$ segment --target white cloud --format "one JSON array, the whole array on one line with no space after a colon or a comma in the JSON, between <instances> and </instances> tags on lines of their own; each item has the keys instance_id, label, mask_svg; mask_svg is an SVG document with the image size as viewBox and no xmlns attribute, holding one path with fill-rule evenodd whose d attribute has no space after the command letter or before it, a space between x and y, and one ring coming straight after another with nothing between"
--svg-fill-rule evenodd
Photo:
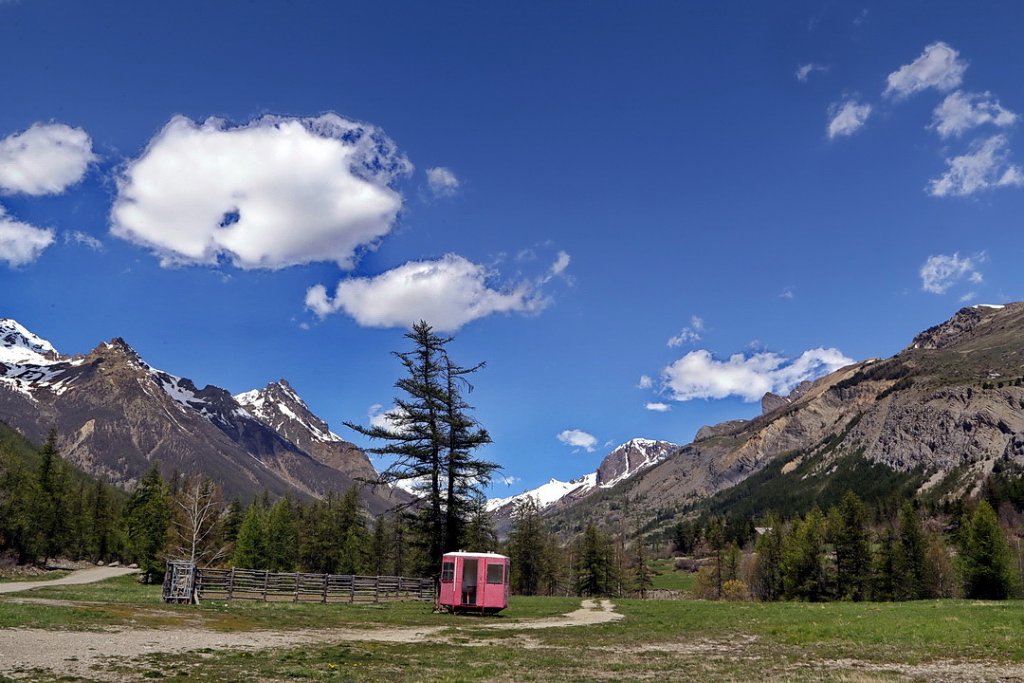
<instances>
[{"instance_id":1,"label":"white cloud","mask_svg":"<svg viewBox=\"0 0 1024 683\"><path fill-rule=\"evenodd\" d=\"M967 196L979 191L997 187L1024 186L1024 172L1021 167L1010 163L1007 138L1003 135L997 135L975 142L967 154L947 159L948 169L942 176L929 182L927 189L930 195L938 197L951 196Z\"/></svg>"},{"instance_id":2,"label":"white cloud","mask_svg":"<svg viewBox=\"0 0 1024 683\"><path fill-rule=\"evenodd\" d=\"M382 428L401 433L405 427L399 423L396 418L402 415L397 408L385 409L382 404L372 404L368 410L367 415L371 427L375 427Z\"/></svg>"},{"instance_id":3,"label":"white cloud","mask_svg":"<svg viewBox=\"0 0 1024 683\"><path fill-rule=\"evenodd\" d=\"M976 297L976 292L970 291L959 297L958 302L961 303L966 303L972 300Z\"/></svg>"},{"instance_id":4,"label":"white cloud","mask_svg":"<svg viewBox=\"0 0 1024 683\"><path fill-rule=\"evenodd\" d=\"M50 229L39 228L26 223L20 222L8 216L4 207L0 206L0 261L4 261L12 268L30 263L36 260L46 248L54 242L54 231Z\"/></svg>"},{"instance_id":5,"label":"white cloud","mask_svg":"<svg viewBox=\"0 0 1024 683\"><path fill-rule=\"evenodd\" d=\"M556 259L550 270L550 276L556 276L562 274L570 264L571 258L569 254L564 251L559 251L557 254Z\"/></svg>"},{"instance_id":6,"label":"white cloud","mask_svg":"<svg viewBox=\"0 0 1024 683\"><path fill-rule=\"evenodd\" d=\"M1004 127L1013 125L1019 116L1000 105L989 92L979 93L966 93L962 91L957 91L947 96L935 109L932 126L942 138L958 136L970 129L986 124Z\"/></svg>"},{"instance_id":7,"label":"white cloud","mask_svg":"<svg viewBox=\"0 0 1024 683\"><path fill-rule=\"evenodd\" d=\"M228 256L239 268L279 268L319 261L334 261L344 268L352 267L359 247L369 247L393 229L403 197L390 186L413 167L382 132L372 126L352 122L332 113L315 118L288 118L268 116L238 127L212 117L200 125L183 116L175 116L118 179L118 193L112 211L112 234L150 248L160 256L163 265L197 264L216 265L220 256Z\"/></svg>"},{"instance_id":8,"label":"white cloud","mask_svg":"<svg viewBox=\"0 0 1024 683\"><path fill-rule=\"evenodd\" d=\"M525 281L501 290L488 286L492 276L486 268L455 254L449 254L437 260L410 262L374 277L343 279L337 286L333 300L329 297L324 285L316 285L307 291L305 305L321 318L331 313L341 311L353 317L358 324L369 327L410 327L422 318L440 331L454 331L469 322L496 313L537 313L549 303L533 282Z\"/></svg>"},{"instance_id":9,"label":"white cloud","mask_svg":"<svg viewBox=\"0 0 1024 683\"><path fill-rule=\"evenodd\" d=\"M828 138L833 139L840 136L847 136L851 135L862 127L872 112L872 106L868 104L859 104L854 100L848 100L841 103L833 104L829 110L830 119L827 128Z\"/></svg>"},{"instance_id":10,"label":"white cloud","mask_svg":"<svg viewBox=\"0 0 1024 683\"><path fill-rule=\"evenodd\" d=\"M676 335L670 338L667 342L667 347L674 348L682 345L685 343L692 343L700 341L702 337L701 334L704 330L704 319L692 314L689 327L685 327Z\"/></svg>"},{"instance_id":11,"label":"white cloud","mask_svg":"<svg viewBox=\"0 0 1024 683\"><path fill-rule=\"evenodd\" d=\"M809 78L815 71L822 72L827 72L830 67L813 63L807 63L809 64L800 65L795 73L797 79L802 82L807 82Z\"/></svg>"},{"instance_id":12,"label":"white cloud","mask_svg":"<svg viewBox=\"0 0 1024 683\"><path fill-rule=\"evenodd\" d=\"M64 244L75 244L85 246L95 251L100 251L103 247L103 243L98 239L86 233L79 231L65 231L63 234Z\"/></svg>"},{"instance_id":13,"label":"white cloud","mask_svg":"<svg viewBox=\"0 0 1024 683\"><path fill-rule=\"evenodd\" d=\"M793 300L795 296L793 288L787 287L779 294L779 298L787 300Z\"/></svg>"},{"instance_id":14,"label":"white cloud","mask_svg":"<svg viewBox=\"0 0 1024 683\"><path fill-rule=\"evenodd\" d=\"M927 46L919 57L911 63L903 66L888 75L885 95L902 98L928 88L935 88L945 92L960 85L967 63L959 59L959 52L940 41Z\"/></svg>"},{"instance_id":15,"label":"white cloud","mask_svg":"<svg viewBox=\"0 0 1024 683\"><path fill-rule=\"evenodd\" d=\"M22 193L35 196L60 193L82 179L90 163L97 159L92 150L92 141L84 130L63 124L46 124L36 123L24 132L12 135L0 140L0 192L9 194Z\"/></svg>"},{"instance_id":16,"label":"white cloud","mask_svg":"<svg viewBox=\"0 0 1024 683\"><path fill-rule=\"evenodd\" d=\"M747 356L741 353L734 354L726 361L716 361L708 350L694 350L664 369L662 375L665 388L673 400L682 401L697 399L719 399L737 395L747 402L757 401L768 391L783 395L787 394L800 382L819 377L854 362L835 348L816 348L804 352L797 359L789 359L771 352L760 352Z\"/></svg>"},{"instance_id":17,"label":"white cloud","mask_svg":"<svg viewBox=\"0 0 1024 683\"><path fill-rule=\"evenodd\" d=\"M665 403L659 402L649 402L644 406L648 410L658 412L666 412L671 410L671 406Z\"/></svg>"},{"instance_id":18,"label":"white cloud","mask_svg":"<svg viewBox=\"0 0 1024 683\"><path fill-rule=\"evenodd\" d=\"M561 431L557 436L557 439L564 444L577 448L581 448L589 452L593 452L597 445L598 441L596 437L586 432L575 429Z\"/></svg>"},{"instance_id":19,"label":"white cloud","mask_svg":"<svg viewBox=\"0 0 1024 683\"><path fill-rule=\"evenodd\" d=\"M521 478L519 477L508 475L502 475L497 477L497 483L500 483L510 487L517 483L521 482Z\"/></svg>"},{"instance_id":20,"label":"white cloud","mask_svg":"<svg viewBox=\"0 0 1024 683\"><path fill-rule=\"evenodd\" d=\"M456 175L449 169L444 167L434 167L426 170L428 186L434 196L452 196L456 194L460 187L460 182Z\"/></svg>"},{"instance_id":21,"label":"white cloud","mask_svg":"<svg viewBox=\"0 0 1024 683\"><path fill-rule=\"evenodd\" d=\"M654 383L652 378L645 374L640 377L637 387L641 389L648 389L652 388Z\"/></svg>"},{"instance_id":22,"label":"white cloud","mask_svg":"<svg viewBox=\"0 0 1024 683\"><path fill-rule=\"evenodd\" d=\"M934 255L929 257L919 270L923 290L935 294L943 294L952 286L964 278L975 285L983 282L983 276L977 269L977 263L985 261L985 253L972 257L961 258L957 252L952 255Z\"/></svg>"}]
</instances>

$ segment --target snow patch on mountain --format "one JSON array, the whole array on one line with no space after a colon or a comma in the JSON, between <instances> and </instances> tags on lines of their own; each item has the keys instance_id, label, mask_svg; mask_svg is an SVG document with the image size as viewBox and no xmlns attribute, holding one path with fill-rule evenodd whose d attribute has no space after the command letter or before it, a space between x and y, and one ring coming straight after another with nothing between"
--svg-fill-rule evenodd
<instances>
[{"instance_id":1,"label":"snow patch on mountain","mask_svg":"<svg viewBox=\"0 0 1024 683\"><path fill-rule=\"evenodd\" d=\"M15 320L7 318L0 318L0 362L6 365L13 364L24 364L47 365L62 359L50 342L34 334Z\"/></svg>"},{"instance_id":2,"label":"snow patch on mountain","mask_svg":"<svg viewBox=\"0 0 1024 683\"><path fill-rule=\"evenodd\" d=\"M581 477L567 482L560 481L553 478L546 483L536 488L511 497L491 499L487 501L486 510L491 511L496 510L510 504L525 500L529 498L533 498L538 508L543 509L555 503L573 493L585 493L596 487L597 481L597 472L592 472Z\"/></svg>"}]
</instances>

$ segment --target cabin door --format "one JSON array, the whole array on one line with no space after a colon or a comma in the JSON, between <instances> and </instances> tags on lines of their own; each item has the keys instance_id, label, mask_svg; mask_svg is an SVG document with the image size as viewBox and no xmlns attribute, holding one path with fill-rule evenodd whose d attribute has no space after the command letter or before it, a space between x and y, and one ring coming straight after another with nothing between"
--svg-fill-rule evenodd
<instances>
[{"instance_id":1,"label":"cabin door","mask_svg":"<svg viewBox=\"0 0 1024 683\"><path fill-rule=\"evenodd\" d=\"M466 558L463 560L462 577L462 597L461 604L466 605L477 605L478 559L474 558Z\"/></svg>"}]
</instances>

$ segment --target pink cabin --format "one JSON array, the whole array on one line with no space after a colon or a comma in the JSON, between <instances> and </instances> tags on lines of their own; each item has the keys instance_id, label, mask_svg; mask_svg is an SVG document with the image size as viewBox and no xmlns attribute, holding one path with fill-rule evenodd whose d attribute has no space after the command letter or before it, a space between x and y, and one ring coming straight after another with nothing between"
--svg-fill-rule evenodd
<instances>
[{"instance_id":1,"label":"pink cabin","mask_svg":"<svg viewBox=\"0 0 1024 683\"><path fill-rule=\"evenodd\" d=\"M443 555L442 560L438 606L451 612L460 611L478 611L482 613L495 613L507 607L509 591L509 557L489 552L479 553L458 551Z\"/></svg>"}]
</instances>

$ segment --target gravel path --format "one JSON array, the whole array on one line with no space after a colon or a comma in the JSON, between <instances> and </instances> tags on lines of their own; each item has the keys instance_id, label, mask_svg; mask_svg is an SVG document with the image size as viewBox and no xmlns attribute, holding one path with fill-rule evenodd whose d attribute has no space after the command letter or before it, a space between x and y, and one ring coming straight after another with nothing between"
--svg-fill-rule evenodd
<instances>
[{"instance_id":1,"label":"gravel path","mask_svg":"<svg viewBox=\"0 0 1024 683\"><path fill-rule=\"evenodd\" d=\"M454 619L451 625L433 626L233 632L228 633L202 629L111 629L99 632L55 631L36 629L0 629L0 674L29 669L42 669L91 677L100 675L91 667L109 658L135 657L144 654L182 652L201 648L222 649L262 649L294 646L313 643L324 644L347 641L410 643L441 639L441 633L462 625ZM607 600L583 600L579 609L561 616L526 621L485 623L475 619L468 625L474 629L498 629L503 630L555 628L592 625L622 619L623 615L614 611L614 604Z\"/></svg>"},{"instance_id":2,"label":"gravel path","mask_svg":"<svg viewBox=\"0 0 1024 683\"><path fill-rule=\"evenodd\" d=\"M139 569L120 567L97 567L88 569L75 571L68 575L58 579L50 580L0 583L0 594L23 592L44 587L88 584L139 572Z\"/></svg>"}]
</instances>

